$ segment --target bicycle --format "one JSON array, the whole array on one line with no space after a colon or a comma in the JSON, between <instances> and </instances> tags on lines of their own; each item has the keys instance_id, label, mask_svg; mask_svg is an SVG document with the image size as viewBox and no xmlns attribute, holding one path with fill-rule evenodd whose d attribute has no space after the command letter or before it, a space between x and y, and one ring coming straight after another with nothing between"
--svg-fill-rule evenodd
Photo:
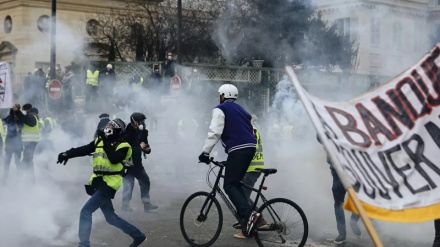
<instances>
[{"instance_id":1,"label":"bicycle","mask_svg":"<svg viewBox=\"0 0 440 247\"><path fill-rule=\"evenodd\" d=\"M216 198L217 193L238 221L233 227L241 230L241 225L246 224L238 215L234 207L220 187L219 184L221 178L224 178L223 171L225 167L225 162L219 162L211 160L211 162L214 166L209 165L209 169L207 175L207 184L212 188L211 192L199 191L189 196L183 204L180 215L180 226L183 236L187 243L194 247L206 247L211 245L216 241L220 234L223 223L223 216L222 209L219 202ZM277 169L257 169L264 175L258 189L254 188L242 183L242 186L257 193L253 206L254 210L260 197L264 203L256 210L263 215L268 224L264 226L258 227L254 235L255 239L259 247L272 246L297 246L301 247L305 245L308 234L308 224L307 219L303 211L297 204L290 200L285 198L275 198L268 201L261 192L267 189L264 185L266 177L277 172ZM210 176L212 172L216 177L214 185L210 182ZM292 215L283 215L285 211L294 213ZM216 175L214 169L219 166L219 172Z\"/></svg>"}]
</instances>

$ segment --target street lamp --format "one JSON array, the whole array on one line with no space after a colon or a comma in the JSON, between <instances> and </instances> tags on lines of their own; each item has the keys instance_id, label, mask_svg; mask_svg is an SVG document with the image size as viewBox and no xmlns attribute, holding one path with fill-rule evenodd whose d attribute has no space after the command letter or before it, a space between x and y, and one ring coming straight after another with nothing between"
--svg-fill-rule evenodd
<instances>
[{"instance_id":1,"label":"street lamp","mask_svg":"<svg viewBox=\"0 0 440 247\"><path fill-rule=\"evenodd\" d=\"M182 0L177 0L177 18L178 23L177 32L177 63L180 64L182 63Z\"/></svg>"},{"instance_id":2,"label":"street lamp","mask_svg":"<svg viewBox=\"0 0 440 247\"><path fill-rule=\"evenodd\" d=\"M50 47L50 78L51 80L55 79L56 75L55 67L56 61L56 0L52 0L52 5L51 14L52 12L51 19L51 27L50 34L51 32Z\"/></svg>"}]
</instances>

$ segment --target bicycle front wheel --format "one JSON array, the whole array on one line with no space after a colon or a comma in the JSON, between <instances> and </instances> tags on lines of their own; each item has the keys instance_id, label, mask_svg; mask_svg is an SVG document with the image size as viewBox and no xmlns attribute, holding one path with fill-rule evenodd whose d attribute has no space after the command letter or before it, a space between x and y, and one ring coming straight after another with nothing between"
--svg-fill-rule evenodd
<instances>
[{"instance_id":1,"label":"bicycle front wheel","mask_svg":"<svg viewBox=\"0 0 440 247\"><path fill-rule=\"evenodd\" d=\"M308 224L307 219L302 209L292 201L284 198L276 198L270 200L259 208L259 212L262 213L264 220L266 220L268 224L258 228L255 237L256 241L260 247L289 246L294 246L303 247L307 241L308 233Z\"/></svg>"},{"instance_id":2,"label":"bicycle front wheel","mask_svg":"<svg viewBox=\"0 0 440 247\"><path fill-rule=\"evenodd\" d=\"M182 206L180 217L180 227L184 238L191 246L198 247L206 247L212 245L217 239L222 229L223 217L221 208L218 200L207 192L196 192L189 197Z\"/></svg>"}]
</instances>

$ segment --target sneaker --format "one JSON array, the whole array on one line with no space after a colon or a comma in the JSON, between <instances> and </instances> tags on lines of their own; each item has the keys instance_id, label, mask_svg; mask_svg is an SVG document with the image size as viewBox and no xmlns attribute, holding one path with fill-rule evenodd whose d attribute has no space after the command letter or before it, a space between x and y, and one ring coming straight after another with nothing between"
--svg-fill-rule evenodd
<instances>
[{"instance_id":1,"label":"sneaker","mask_svg":"<svg viewBox=\"0 0 440 247\"><path fill-rule=\"evenodd\" d=\"M361 237L361 230L359 228L357 221L353 220L350 220L350 225L353 232L357 237Z\"/></svg>"},{"instance_id":2,"label":"sneaker","mask_svg":"<svg viewBox=\"0 0 440 247\"><path fill-rule=\"evenodd\" d=\"M139 237L135 239L134 240L130 246L128 247L136 247L142 245L140 244L147 240L147 238L144 234L142 237Z\"/></svg>"},{"instance_id":3,"label":"sneaker","mask_svg":"<svg viewBox=\"0 0 440 247\"><path fill-rule=\"evenodd\" d=\"M245 232L243 232L244 236L245 236L248 238L254 237L253 236L258 224L257 223L259 220L261 216L261 214L257 212L253 211L250 216L246 227Z\"/></svg>"},{"instance_id":4,"label":"sneaker","mask_svg":"<svg viewBox=\"0 0 440 247\"><path fill-rule=\"evenodd\" d=\"M238 233L237 233L232 236L235 238L242 239L246 239L246 238L243 234L242 232Z\"/></svg>"},{"instance_id":5,"label":"sneaker","mask_svg":"<svg viewBox=\"0 0 440 247\"><path fill-rule=\"evenodd\" d=\"M133 211L133 210L129 205L125 205L123 204L121 208L121 210L129 212L129 211Z\"/></svg>"},{"instance_id":6,"label":"sneaker","mask_svg":"<svg viewBox=\"0 0 440 247\"><path fill-rule=\"evenodd\" d=\"M335 238L334 243L337 244L341 244L346 242L346 236L340 235L339 235Z\"/></svg>"},{"instance_id":7,"label":"sneaker","mask_svg":"<svg viewBox=\"0 0 440 247\"><path fill-rule=\"evenodd\" d=\"M148 202L146 203L144 203L144 211L147 212L151 210L157 209L159 207L157 206L156 206Z\"/></svg>"}]
</instances>

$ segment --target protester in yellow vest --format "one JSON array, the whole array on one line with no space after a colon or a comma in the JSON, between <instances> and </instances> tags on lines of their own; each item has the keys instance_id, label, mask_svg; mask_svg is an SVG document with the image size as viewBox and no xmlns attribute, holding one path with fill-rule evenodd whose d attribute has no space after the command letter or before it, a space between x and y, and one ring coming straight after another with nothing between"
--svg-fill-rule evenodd
<instances>
[{"instance_id":1,"label":"protester in yellow vest","mask_svg":"<svg viewBox=\"0 0 440 247\"><path fill-rule=\"evenodd\" d=\"M21 132L23 127L22 123L18 121L17 111L18 113L22 107L18 104L14 104L10 111L8 116L2 120L4 128L6 128L4 133L5 139L4 151L5 151L4 161L0 162L3 166L3 172L1 182L4 186L7 184L10 167L11 162L13 158L16 166L19 170L21 167L21 156L23 149L23 144L21 138Z\"/></svg>"},{"instance_id":2,"label":"protester in yellow vest","mask_svg":"<svg viewBox=\"0 0 440 247\"><path fill-rule=\"evenodd\" d=\"M16 110L17 117L19 122L23 123L23 126L21 134L23 145L22 166L24 177L32 182L35 182L34 166L33 161L34 152L37 145L40 139L39 120L38 113L38 109L37 109L28 103L22 106L22 111Z\"/></svg>"},{"instance_id":3,"label":"protester in yellow vest","mask_svg":"<svg viewBox=\"0 0 440 247\"><path fill-rule=\"evenodd\" d=\"M135 75L137 76L133 76L130 80L130 84L133 89L141 89L143 85L144 81L143 77L139 75Z\"/></svg>"},{"instance_id":4,"label":"protester in yellow vest","mask_svg":"<svg viewBox=\"0 0 440 247\"><path fill-rule=\"evenodd\" d=\"M257 121L258 119L256 115L252 115L251 124L252 122L254 134L257 140L256 147L256 152L252 161L242 181L245 184L251 187L255 187L254 186L261 174L261 172L255 170L258 168L264 168L263 148L260 134L257 128ZM248 189L244 188L244 192L246 197L251 205L253 205L253 201L250 198L252 191ZM262 218L258 224L260 228L269 223ZM246 238L241 232L233 235L235 238L246 239Z\"/></svg>"},{"instance_id":5,"label":"protester in yellow vest","mask_svg":"<svg viewBox=\"0 0 440 247\"><path fill-rule=\"evenodd\" d=\"M97 106L98 91L99 79L99 70L93 68L93 66L89 66L91 67L86 71L86 84L87 88L86 91L85 108L86 112L90 112L96 110Z\"/></svg>"},{"instance_id":6,"label":"protester in yellow vest","mask_svg":"<svg viewBox=\"0 0 440 247\"><path fill-rule=\"evenodd\" d=\"M4 143L5 141L6 136L5 133L5 128L4 128L2 119L0 117L0 132L1 142ZM0 148L0 150L4 150L1 148ZM2 147L4 146L0 146ZM0 152L1 154L1 151Z\"/></svg>"},{"instance_id":7,"label":"protester in yellow vest","mask_svg":"<svg viewBox=\"0 0 440 247\"><path fill-rule=\"evenodd\" d=\"M49 133L50 132L57 127L57 122L55 118L50 117L46 117L44 121L45 125L44 123L45 128L45 132Z\"/></svg>"},{"instance_id":8,"label":"protester in yellow vest","mask_svg":"<svg viewBox=\"0 0 440 247\"><path fill-rule=\"evenodd\" d=\"M132 237L133 241L130 247L136 247L146 240L146 236L137 228L115 214L112 200L117 190L121 187L123 179L122 177L126 172L127 167L132 166L131 158L132 154L132 148L123 138L126 125L121 119L114 119L107 124L104 130L99 131L98 136L94 141L82 147L74 148L59 154L57 163L64 164L71 158L93 154L93 173L85 190L91 197L83 207L80 214L79 231L79 237L80 241L79 246L84 247L90 247L90 242L89 240L92 226L92 215L99 207L108 223L115 226Z\"/></svg>"}]
</instances>

